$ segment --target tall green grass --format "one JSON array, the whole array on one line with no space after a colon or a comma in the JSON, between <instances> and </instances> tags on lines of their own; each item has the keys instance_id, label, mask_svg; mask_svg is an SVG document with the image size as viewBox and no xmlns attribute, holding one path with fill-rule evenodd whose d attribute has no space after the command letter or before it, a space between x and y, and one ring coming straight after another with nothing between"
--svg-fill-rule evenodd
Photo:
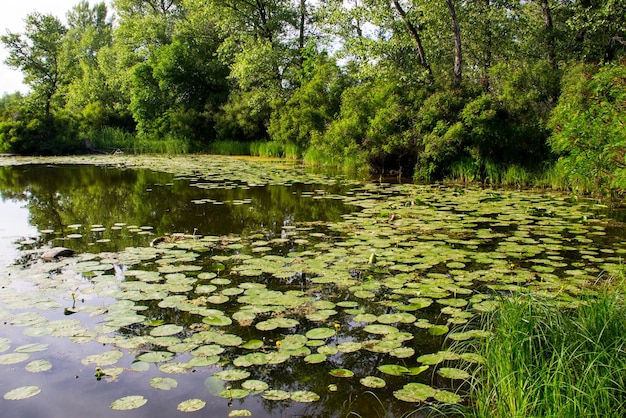
<instances>
[{"instance_id":1,"label":"tall green grass","mask_svg":"<svg viewBox=\"0 0 626 418\"><path fill-rule=\"evenodd\" d=\"M140 154L149 153L174 154L182 154L190 152L190 144L188 140L171 136L156 139L137 136L136 134L127 132L117 128L105 127L91 134L89 138L94 149L104 152L111 153L119 150L128 153Z\"/></svg>"},{"instance_id":2,"label":"tall green grass","mask_svg":"<svg viewBox=\"0 0 626 418\"><path fill-rule=\"evenodd\" d=\"M271 141L257 141L253 142L233 141L217 141L210 144L208 151L213 154L226 155L246 155L270 158L276 158L297 159L301 157L301 152L295 144L287 144Z\"/></svg>"},{"instance_id":3,"label":"tall green grass","mask_svg":"<svg viewBox=\"0 0 626 418\"><path fill-rule=\"evenodd\" d=\"M212 154L223 155L251 155L250 148L250 143L241 141L217 141L211 143L208 148L208 152Z\"/></svg>"},{"instance_id":4,"label":"tall green grass","mask_svg":"<svg viewBox=\"0 0 626 418\"><path fill-rule=\"evenodd\" d=\"M626 408L626 306L623 289L604 293L597 298L588 300L576 309L558 308L553 300L527 295L503 300L501 308L488 319L487 323L494 335L475 344L479 353L487 360L476 372L470 397L474 403L464 411L464 416L472 417L622 417Z\"/></svg>"}]
</instances>

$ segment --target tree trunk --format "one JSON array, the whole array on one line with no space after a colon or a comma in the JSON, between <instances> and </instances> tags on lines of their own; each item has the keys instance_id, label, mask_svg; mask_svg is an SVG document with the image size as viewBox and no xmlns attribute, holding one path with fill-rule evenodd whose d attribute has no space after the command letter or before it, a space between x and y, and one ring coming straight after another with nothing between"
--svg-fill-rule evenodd
<instances>
[{"instance_id":1,"label":"tree trunk","mask_svg":"<svg viewBox=\"0 0 626 418\"><path fill-rule=\"evenodd\" d=\"M404 23L415 42L418 50L418 54L420 63L426 70L429 75L432 75L432 71L427 61L419 33L419 31L408 18L406 15L406 13L400 4L398 0L392 0L393 4L396 9L400 15Z\"/></svg>"},{"instance_id":2,"label":"tree trunk","mask_svg":"<svg viewBox=\"0 0 626 418\"><path fill-rule=\"evenodd\" d=\"M457 87L461 85L462 79L462 59L461 36L460 29L457 17L455 11L454 5L451 0L446 0L452 21L455 40L454 68L454 86Z\"/></svg>"}]
</instances>

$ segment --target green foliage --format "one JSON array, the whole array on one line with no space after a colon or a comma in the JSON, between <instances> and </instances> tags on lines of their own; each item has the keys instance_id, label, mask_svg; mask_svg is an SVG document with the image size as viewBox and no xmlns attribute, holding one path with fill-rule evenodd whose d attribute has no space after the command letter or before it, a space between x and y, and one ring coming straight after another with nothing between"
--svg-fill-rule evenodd
<instances>
[{"instance_id":1,"label":"green foliage","mask_svg":"<svg viewBox=\"0 0 626 418\"><path fill-rule=\"evenodd\" d=\"M285 105L275 110L272 114L268 131L272 139L285 144L290 143L301 149L308 148L313 135L323 133L339 111L341 94L347 83L346 77L337 65L331 62L327 62L313 67L310 76L291 96Z\"/></svg>"},{"instance_id":2,"label":"green foliage","mask_svg":"<svg viewBox=\"0 0 626 418\"><path fill-rule=\"evenodd\" d=\"M587 191L593 190L624 189L626 185L626 132L624 128L626 121L626 62L620 62L599 67L581 64L570 69L563 80L563 92L553 113L550 123L553 130L549 145L560 155L559 163L567 174L571 186L574 190Z\"/></svg>"},{"instance_id":3,"label":"green foliage","mask_svg":"<svg viewBox=\"0 0 626 418\"><path fill-rule=\"evenodd\" d=\"M502 416L520 417L535 416L616 416L614 412L623 410L626 391L626 357L618 354L626 344L626 337L623 330L626 325L626 307L623 297L623 289L614 289L600 295L597 299L589 298L580 307L572 309L560 308L552 299L540 299L530 294L503 300L499 311L489 318L486 327L493 329L494 337L479 341L474 347L487 361L477 370L473 394L474 406L466 409L465 416L483 417Z\"/></svg>"}]
</instances>

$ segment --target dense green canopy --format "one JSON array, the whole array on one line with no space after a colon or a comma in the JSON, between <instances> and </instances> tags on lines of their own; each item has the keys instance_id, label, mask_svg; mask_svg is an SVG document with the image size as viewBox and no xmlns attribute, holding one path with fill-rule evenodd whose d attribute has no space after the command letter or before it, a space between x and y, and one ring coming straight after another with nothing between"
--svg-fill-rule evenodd
<instances>
[{"instance_id":1,"label":"dense green canopy","mask_svg":"<svg viewBox=\"0 0 626 418\"><path fill-rule=\"evenodd\" d=\"M218 145L233 141L243 142L245 152L290 155L315 163L367 169L383 174L393 171L427 181L448 177L508 184L543 181L561 187L608 192L621 191L626 183L624 95L626 91L626 6L621 2L602 0L467 1L357 0L261 0L253 2L229 0L115 0L109 10L104 3L90 4L83 0L67 13L66 24L53 15L28 14L24 33L8 33L0 38L10 53L5 63L22 71L31 91L26 96L10 95L0 100L0 152L47 154L85 152L85 143L104 151L119 149L170 152L215 151Z\"/></svg>"}]
</instances>

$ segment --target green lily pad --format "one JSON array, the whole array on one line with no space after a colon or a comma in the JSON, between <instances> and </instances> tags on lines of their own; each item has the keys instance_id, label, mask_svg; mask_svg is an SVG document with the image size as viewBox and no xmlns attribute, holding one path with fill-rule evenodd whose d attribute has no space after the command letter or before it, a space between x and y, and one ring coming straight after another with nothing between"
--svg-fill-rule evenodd
<instances>
[{"instance_id":1,"label":"green lily pad","mask_svg":"<svg viewBox=\"0 0 626 418\"><path fill-rule=\"evenodd\" d=\"M242 348L248 349L251 350L255 350L260 348L264 345L263 341L259 340L250 340L240 346Z\"/></svg>"},{"instance_id":2,"label":"green lily pad","mask_svg":"<svg viewBox=\"0 0 626 418\"><path fill-rule=\"evenodd\" d=\"M336 331L334 329L325 327L320 327L322 328L315 328L310 330L305 334L307 338L314 339L323 339L328 338L335 335Z\"/></svg>"},{"instance_id":3,"label":"green lily pad","mask_svg":"<svg viewBox=\"0 0 626 418\"><path fill-rule=\"evenodd\" d=\"M41 389L37 386L24 386L12 390L4 394L4 399L9 400L21 400L29 398L35 396L41 392Z\"/></svg>"},{"instance_id":4,"label":"green lily pad","mask_svg":"<svg viewBox=\"0 0 626 418\"><path fill-rule=\"evenodd\" d=\"M334 369L329 372L329 374L335 377L340 377L345 378L354 376L354 372L351 371L351 370L340 368L336 369Z\"/></svg>"},{"instance_id":5,"label":"green lily pad","mask_svg":"<svg viewBox=\"0 0 626 418\"><path fill-rule=\"evenodd\" d=\"M270 390L266 391L261 395L264 399L276 401L281 401L286 400L290 398L290 393L282 390Z\"/></svg>"},{"instance_id":6,"label":"green lily pad","mask_svg":"<svg viewBox=\"0 0 626 418\"><path fill-rule=\"evenodd\" d=\"M178 387L178 383L175 379L171 378L155 377L150 380L150 385L155 388L161 390L169 390Z\"/></svg>"},{"instance_id":7,"label":"green lily pad","mask_svg":"<svg viewBox=\"0 0 626 418\"><path fill-rule=\"evenodd\" d=\"M438 390L433 396L436 400L443 403L452 404L456 404L460 402L461 402L462 398L458 395L455 393L444 390Z\"/></svg>"},{"instance_id":8,"label":"green lily pad","mask_svg":"<svg viewBox=\"0 0 626 418\"><path fill-rule=\"evenodd\" d=\"M317 364L326 361L328 355L319 353L315 353L307 356L304 359L305 362L311 364Z\"/></svg>"},{"instance_id":9,"label":"green lily pad","mask_svg":"<svg viewBox=\"0 0 626 418\"><path fill-rule=\"evenodd\" d=\"M169 352L157 351L151 351L153 352L148 352L141 355L137 357L138 360L149 363L156 363L169 361L170 359L174 357L174 353Z\"/></svg>"},{"instance_id":10,"label":"green lily pad","mask_svg":"<svg viewBox=\"0 0 626 418\"><path fill-rule=\"evenodd\" d=\"M203 323L208 324L214 326L227 326L232 324L232 320L226 316L224 315L212 315L210 316L205 316L202 320Z\"/></svg>"},{"instance_id":11,"label":"green lily pad","mask_svg":"<svg viewBox=\"0 0 626 418\"><path fill-rule=\"evenodd\" d=\"M446 334L449 330L448 326L444 325L434 325L428 329L429 334L433 335L434 336L438 336Z\"/></svg>"},{"instance_id":12,"label":"green lily pad","mask_svg":"<svg viewBox=\"0 0 626 418\"><path fill-rule=\"evenodd\" d=\"M30 372L34 373L43 372L50 370L52 368L52 364L47 360L34 360L26 365L25 369Z\"/></svg>"},{"instance_id":13,"label":"green lily pad","mask_svg":"<svg viewBox=\"0 0 626 418\"><path fill-rule=\"evenodd\" d=\"M26 353L10 353L12 354L8 354L0 355L0 365L4 365L15 364L28 360L30 358L30 354Z\"/></svg>"},{"instance_id":14,"label":"green lily pad","mask_svg":"<svg viewBox=\"0 0 626 418\"><path fill-rule=\"evenodd\" d=\"M386 386L386 382L382 379L378 377L372 376L367 376L365 377L360 379L360 382L363 386L371 388L381 388Z\"/></svg>"},{"instance_id":15,"label":"green lily pad","mask_svg":"<svg viewBox=\"0 0 626 418\"><path fill-rule=\"evenodd\" d=\"M411 383L404 385L402 389L393 392L395 398L407 402L417 403L426 401L428 398L433 397L436 393L435 389L427 385L419 383Z\"/></svg>"},{"instance_id":16,"label":"green lily pad","mask_svg":"<svg viewBox=\"0 0 626 418\"><path fill-rule=\"evenodd\" d=\"M437 374L445 378L456 379L466 379L470 376L468 372L467 371L456 368L451 368L443 367L437 370Z\"/></svg>"},{"instance_id":17,"label":"green lily pad","mask_svg":"<svg viewBox=\"0 0 626 418\"><path fill-rule=\"evenodd\" d=\"M400 376L405 375L410 373L410 370L406 367L400 365L390 364L386 364L377 367L378 370L386 374L396 376Z\"/></svg>"},{"instance_id":18,"label":"green lily pad","mask_svg":"<svg viewBox=\"0 0 626 418\"><path fill-rule=\"evenodd\" d=\"M457 360L461 357L457 354L449 351L440 351L437 353L423 355L417 358L417 362L418 361L426 365L433 365L438 364L444 361L451 360Z\"/></svg>"},{"instance_id":19,"label":"green lily pad","mask_svg":"<svg viewBox=\"0 0 626 418\"><path fill-rule=\"evenodd\" d=\"M189 399L178 404L177 409L178 410L184 412L194 412L200 410L206 406L206 402L200 399Z\"/></svg>"},{"instance_id":20,"label":"green lily pad","mask_svg":"<svg viewBox=\"0 0 626 418\"><path fill-rule=\"evenodd\" d=\"M224 370L220 372L215 373L213 376L217 377L225 381L235 381L247 379L250 375L250 372L246 370L236 369L230 369L228 370Z\"/></svg>"},{"instance_id":21,"label":"green lily pad","mask_svg":"<svg viewBox=\"0 0 626 418\"><path fill-rule=\"evenodd\" d=\"M48 349L48 344L40 343L32 343L34 344L29 344L18 347L14 350L17 353L31 353L44 351Z\"/></svg>"},{"instance_id":22,"label":"green lily pad","mask_svg":"<svg viewBox=\"0 0 626 418\"><path fill-rule=\"evenodd\" d=\"M321 397L319 395L313 392L309 391L296 391L291 393L290 398L292 400L296 402L301 402L306 403L318 401Z\"/></svg>"},{"instance_id":23,"label":"green lily pad","mask_svg":"<svg viewBox=\"0 0 626 418\"><path fill-rule=\"evenodd\" d=\"M248 410L244 409L240 410L231 410L228 415L229 418L236 417L248 417L252 416L252 412Z\"/></svg>"},{"instance_id":24,"label":"green lily pad","mask_svg":"<svg viewBox=\"0 0 626 418\"><path fill-rule=\"evenodd\" d=\"M114 410L129 410L136 409L146 404L147 400L143 396L139 396L135 395L136 396L127 396L119 399L110 404L110 408Z\"/></svg>"},{"instance_id":25,"label":"green lily pad","mask_svg":"<svg viewBox=\"0 0 626 418\"><path fill-rule=\"evenodd\" d=\"M230 399L241 399L249 395L251 391L244 389L240 389L234 388L232 389L226 389L222 391L219 395L220 397Z\"/></svg>"},{"instance_id":26,"label":"green lily pad","mask_svg":"<svg viewBox=\"0 0 626 418\"><path fill-rule=\"evenodd\" d=\"M150 331L150 335L156 337L165 336L169 336L174 335L180 333L184 328L181 326L170 324L165 324L167 325L162 325L155 328Z\"/></svg>"},{"instance_id":27,"label":"green lily pad","mask_svg":"<svg viewBox=\"0 0 626 418\"><path fill-rule=\"evenodd\" d=\"M398 329L395 327L389 325L379 324L370 324L363 328L365 330L364 331L375 334L380 334L385 335L383 334L397 333Z\"/></svg>"},{"instance_id":28,"label":"green lily pad","mask_svg":"<svg viewBox=\"0 0 626 418\"><path fill-rule=\"evenodd\" d=\"M266 383L262 381L258 380L245 380L241 385L244 389L255 392L256 391L263 391L267 389L268 389L269 385Z\"/></svg>"}]
</instances>

